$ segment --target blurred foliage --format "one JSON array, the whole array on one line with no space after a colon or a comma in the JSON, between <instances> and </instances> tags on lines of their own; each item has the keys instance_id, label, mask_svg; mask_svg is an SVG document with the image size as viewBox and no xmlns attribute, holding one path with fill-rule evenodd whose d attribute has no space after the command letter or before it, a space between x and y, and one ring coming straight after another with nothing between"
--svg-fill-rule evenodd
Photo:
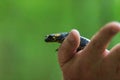
<instances>
[{"instance_id":1,"label":"blurred foliage","mask_svg":"<svg viewBox=\"0 0 120 80\"><path fill-rule=\"evenodd\" d=\"M57 52L55 52L55 49L60 45L58 44L48 44L44 42L44 36L51 33L62 32L68 32L72 29L74 28L79 30L81 34L82 35L91 38L93 34L97 32L100 28L102 26L107 23L111 21L120 21L120 4L119 6L120 0L0 0L0 80L61 80L62 78L61 72L57 61ZM112 41L109 48L114 45L120 41L119 39L120 35L117 35Z\"/></svg>"}]
</instances>

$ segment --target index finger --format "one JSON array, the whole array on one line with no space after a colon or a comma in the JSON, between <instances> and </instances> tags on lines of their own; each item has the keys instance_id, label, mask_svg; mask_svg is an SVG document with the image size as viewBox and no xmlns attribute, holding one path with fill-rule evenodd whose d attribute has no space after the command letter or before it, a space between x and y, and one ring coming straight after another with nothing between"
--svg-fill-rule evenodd
<instances>
[{"instance_id":1,"label":"index finger","mask_svg":"<svg viewBox=\"0 0 120 80\"><path fill-rule=\"evenodd\" d=\"M86 51L88 53L89 57L95 60L100 58L105 55L104 52L107 47L109 43L113 37L114 36L120 31L120 23L116 22L112 22L110 23L109 23L106 25L95 35L93 37L91 40L91 41L86 47L84 51Z\"/></svg>"}]
</instances>

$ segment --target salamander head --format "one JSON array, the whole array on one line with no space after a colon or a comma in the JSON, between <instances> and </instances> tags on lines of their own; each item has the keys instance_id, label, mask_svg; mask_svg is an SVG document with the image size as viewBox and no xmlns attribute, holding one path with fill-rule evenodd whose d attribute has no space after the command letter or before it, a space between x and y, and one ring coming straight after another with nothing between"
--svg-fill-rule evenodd
<instances>
[{"instance_id":1,"label":"salamander head","mask_svg":"<svg viewBox=\"0 0 120 80\"><path fill-rule=\"evenodd\" d=\"M45 37L45 42L58 42L58 37L61 35L59 34L52 34L45 36L46 38Z\"/></svg>"}]
</instances>

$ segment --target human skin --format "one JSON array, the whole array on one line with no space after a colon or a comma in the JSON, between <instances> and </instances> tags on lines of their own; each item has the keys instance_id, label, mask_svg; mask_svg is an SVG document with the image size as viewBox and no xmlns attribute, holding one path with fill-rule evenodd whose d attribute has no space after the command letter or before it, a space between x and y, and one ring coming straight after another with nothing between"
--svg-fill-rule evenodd
<instances>
[{"instance_id":1,"label":"human skin","mask_svg":"<svg viewBox=\"0 0 120 80\"><path fill-rule=\"evenodd\" d=\"M58 59L63 76L64 80L120 80L120 44L115 45L114 47L109 50L106 49L109 43L114 36L119 32L120 32L120 23L116 22L110 22L104 26L92 37L90 42L89 42L85 48L77 52L76 50L80 43L80 35L78 31L74 29L73 29L67 37L63 42L60 47L58 51Z\"/></svg>"}]
</instances>

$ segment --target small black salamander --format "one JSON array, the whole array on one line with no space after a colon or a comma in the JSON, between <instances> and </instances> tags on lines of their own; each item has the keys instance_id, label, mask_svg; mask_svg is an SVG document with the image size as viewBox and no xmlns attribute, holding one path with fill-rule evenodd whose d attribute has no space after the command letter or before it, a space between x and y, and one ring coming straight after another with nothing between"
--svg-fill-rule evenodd
<instances>
[{"instance_id":1,"label":"small black salamander","mask_svg":"<svg viewBox=\"0 0 120 80\"><path fill-rule=\"evenodd\" d=\"M67 32L62 32L64 33L60 33L50 34L45 37L45 42L55 42L62 43L66 37L67 37L69 33ZM77 50L78 51L84 48L90 41L90 40L82 36L80 36L80 45Z\"/></svg>"}]
</instances>

